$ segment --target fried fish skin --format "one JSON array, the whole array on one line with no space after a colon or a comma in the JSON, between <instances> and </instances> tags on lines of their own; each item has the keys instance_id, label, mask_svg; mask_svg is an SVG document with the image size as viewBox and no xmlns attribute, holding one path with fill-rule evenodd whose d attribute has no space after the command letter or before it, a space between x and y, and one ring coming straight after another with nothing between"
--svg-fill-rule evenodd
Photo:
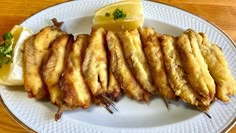
<instances>
[{"instance_id":1,"label":"fried fish skin","mask_svg":"<svg viewBox=\"0 0 236 133\"><path fill-rule=\"evenodd\" d=\"M192 47L193 52L198 63L201 68L202 73L205 80L205 82L209 91L209 95L211 100L213 100L215 97L216 90L214 89L216 88L214 80L210 74L209 69L208 71L208 66L205 61L203 56L199 47L199 44L203 43L202 42L202 37L197 33L193 30L191 29L189 29L185 31L185 35L186 33L189 37L191 43L190 43Z\"/></svg>"},{"instance_id":2,"label":"fried fish skin","mask_svg":"<svg viewBox=\"0 0 236 133\"><path fill-rule=\"evenodd\" d=\"M188 35L184 34L183 34L178 38L177 43L177 48L180 54L181 59L183 63L183 67L185 72L187 76L188 81L195 91L202 97L202 101L205 105L209 105L211 101L208 88L205 82L205 79L202 73L201 67L200 67L198 62L194 54L190 43L191 43L188 37Z\"/></svg>"},{"instance_id":3,"label":"fried fish skin","mask_svg":"<svg viewBox=\"0 0 236 133\"><path fill-rule=\"evenodd\" d=\"M62 73L65 67L64 64L65 64L65 60L66 49L69 39L72 38L73 40L73 35L71 38L69 35L65 34L58 37L51 45L50 51L48 57L48 59L43 66L42 71L42 77L46 85L49 92L51 102L59 107L64 103L63 100L63 94L60 88L59 87L59 83L61 76Z\"/></svg>"},{"instance_id":4,"label":"fried fish skin","mask_svg":"<svg viewBox=\"0 0 236 133\"><path fill-rule=\"evenodd\" d=\"M147 28L143 29L139 29L140 34L142 39L144 51L146 55L149 65L151 69L154 82L154 85L158 88L161 95L167 98L174 99L176 98L174 92L169 84L167 74L166 74L162 50L161 52L160 42L159 42L157 33L154 33L153 29Z\"/></svg>"},{"instance_id":5,"label":"fried fish skin","mask_svg":"<svg viewBox=\"0 0 236 133\"><path fill-rule=\"evenodd\" d=\"M164 35L160 38L162 39L161 44L162 49L163 53L163 57L166 69L167 76L169 77L169 83L172 87L172 88L175 92L175 94L181 98L181 99L187 103L197 106L199 105L199 103L198 99L200 98L197 93L196 93L188 82L184 73L182 62L179 54L176 48L176 40L174 37L166 35Z\"/></svg>"},{"instance_id":6,"label":"fried fish skin","mask_svg":"<svg viewBox=\"0 0 236 133\"><path fill-rule=\"evenodd\" d=\"M43 97L47 95L47 92L43 90L44 91L39 91L30 87L32 86L29 82L28 74L35 73L35 69L31 69L36 67L37 66L33 65L35 61L32 59L30 58L35 56L35 50L34 45L35 35L33 35L27 39L24 44L24 48L23 61L24 83L25 89L28 93L28 95L32 97L37 94L41 99L41 95ZM36 77L34 80L37 84L34 85L38 87L34 87L37 88L39 88L43 86L43 84L39 84L41 82L41 78Z\"/></svg>"},{"instance_id":7,"label":"fried fish skin","mask_svg":"<svg viewBox=\"0 0 236 133\"><path fill-rule=\"evenodd\" d=\"M122 94L121 89L112 71L111 67L109 67L109 80L107 92L106 92L109 98L113 99L112 100L117 102L119 99L119 98L121 95ZM110 62L110 66L112 66L111 61Z\"/></svg>"},{"instance_id":8,"label":"fried fish skin","mask_svg":"<svg viewBox=\"0 0 236 133\"><path fill-rule=\"evenodd\" d=\"M149 68L147 60L143 51L139 33L137 29L130 31L120 32L118 35L121 42L124 54L124 56L128 63L128 65L131 71L139 83L140 83L141 87L150 93L154 95L157 93L157 89L152 83L152 79L151 72Z\"/></svg>"},{"instance_id":9,"label":"fried fish skin","mask_svg":"<svg viewBox=\"0 0 236 133\"><path fill-rule=\"evenodd\" d=\"M91 34L88 47L87 48L85 54L84 60L82 65L82 69L84 77L85 80L90 89L96 103L98 103L101 101L97 98L96 97L100 95L101 95L107 91L108 81L107 62L106 43L105 39L106 33L106 31L102 28L93 28Z\"/></svg>"},{"instance_id":10,"label":"fried fish skin","mask_svg":"<svg viewBox=\"0 0 236 133\"><path fill-rule=\"evenodd\" d=\"M128 67L128 65L125 60L122 50L121 44L118 37L114 32L110 31L108 31L106 38L108 46L108 49L110 53L111 65L112 72L113 72L115 77L120 85L121 88L123 89L127 96L134 99L138 101L149 101L150 94L144 91L142 88L133 76L131 72Z\"/></svg>"},{"instance_id":11,"label":"fried fish skin","mask_svg":"<svg viewBox=\"0 0 236 133\"><path fill-rule=\"evenodd\" d=\"M214 79L216 84L216 97L221 100L225 102L227 102L229 101L229 97L226 95L235 95L236 93L236 83L234 78L230 71L228 64L221 49L216 45L208 41L208 38L206 34L204 33L200 33L203 39L203 42L199 45L200 47L200 49L208 66L210 73Z\"/></svg>"},{"instance_id":12,"label":"fried fish skin","mask_svg":"<svg viewBox=\"0 0 236 133\"><path fill-rule=\"evenodd\" d=\"M41 68L42 63L45 57L48 53L48 47L49 49L51 43L59 36L66 33L63 32L55 26L49 26L44 28L36 35L35 35L34 40L32 40L30 38L30 42L26 41L24 45L24 57L23 61L24 69L24 85L25 89L28 93L28 94L37 99L41 99L46 98L48 94L47 89L46 89L40 74Z\"/></svg>"},{"instance_id":13,"label":"fried fish skin","mask_svg":"<svg viewBox=\"0 0 236 133\"><path fill-rule=\"evenodd\" d=\"M89 91L89 89L84 80L82 73L82 62L84 55L84 53L89 41L89 35L83 34L79 34L81 35L78 35L75 41L72 45L69 46L67 55L65 63L65 69L62 75L60 87L63 93L64 94L63 99L67 106L72 107L77 107L88 108L91 104L91 95Z\"/></svg>"}]
</instances>

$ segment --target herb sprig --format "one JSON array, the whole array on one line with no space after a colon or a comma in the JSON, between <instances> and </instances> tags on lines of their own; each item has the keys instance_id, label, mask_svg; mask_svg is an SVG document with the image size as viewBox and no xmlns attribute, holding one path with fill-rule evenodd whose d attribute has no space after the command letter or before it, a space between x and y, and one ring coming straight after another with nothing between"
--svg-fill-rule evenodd
<instances>
[{"instance_id":1,"label":"herb sprig","mask_svg":"<svg viewBox=\"0 0 236 133\"><path fill-rule=\"evenodd\" d=\"M113 13L112 12L113 18L114 20L121 19L122 19L126 18L126 14L127 13L123 12L124 11L118 8L116 8ZM106 12L108 13L105 13L105 17L110 17L110 13Z\"/></svg>"},{"instance_id":2,"label":"herb sprig","mask_svg":"<svg viewBox=\"0 0 236 133\"><path fill-rule=\"evenodd\" d=\"M123 19L126 18L126 13L122 12L124 11L119 9L119 8L115 8L117 9L113 12L112 16L113 14L113 19L115 20L119 19Z\"/></svg>"},{"instance_id":3,"label":"herb sprig","mask_svg":"<svg viewBox=\"0 0 236 133\"><path fill-rule=\"evenodd\" d=\"M9 32L7 32L1 37L3 38L3 42L0 45L0 68L4 65L2 64L7 64L12 62L12 57L13 47L14 39L13 35Z\"/></svg>"}]
</instances>

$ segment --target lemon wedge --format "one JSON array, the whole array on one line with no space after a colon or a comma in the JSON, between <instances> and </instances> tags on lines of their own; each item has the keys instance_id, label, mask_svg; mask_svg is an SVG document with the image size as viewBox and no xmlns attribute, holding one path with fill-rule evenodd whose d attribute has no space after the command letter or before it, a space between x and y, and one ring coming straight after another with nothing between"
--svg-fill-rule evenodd
<instances>
[{"instance_id":1,"label":"lemon wedge","mask_svg":"<svg viewBox=\"0 0 236 133\"><path fill-rule=\"evenodd\" d=\"M117 31L121 31L130 30L140 27L142 27L144 21L143 16L143 11L142 2L139 0L125 0L127 1L122 1L113 3L109 5L105 6L101 8L96 11L93 19L93 23L94 27L102 27L107 30Z\"/></svg>"},{"instance_id":2,"label":"lemon wedge","mask_svg":"<svg viewBox=\"0 0 236 133\"><path fill-rule=\"evenodd\" d=\"M5 85L13 86L16 85L22 85L24 84L23 73L23 52L24 42L27 38L33 34L33 32L28 28L21 26L17 25L15 26L14 26L10 32L11 32L13 36L15 41L13 45L13 62L8 64L4 64L0 70L0 84Z\"/></svg>"}]
</instances>

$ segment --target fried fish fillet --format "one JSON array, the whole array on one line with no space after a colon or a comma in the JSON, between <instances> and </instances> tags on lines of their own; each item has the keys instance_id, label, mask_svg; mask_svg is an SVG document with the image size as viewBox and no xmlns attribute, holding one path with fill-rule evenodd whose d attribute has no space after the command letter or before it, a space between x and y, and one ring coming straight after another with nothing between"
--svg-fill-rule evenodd
<instances>
[{"instance_id":1,"label":"fried fish fillet","mask_svg":"<svg viewBox=\"0 0 236 133\"><path fill-rule=\"evenodd\" d=\"M169 78L170 84L175 92L176 95L179 96L184 101L193 105L198 105L198 101L197 100L199 96L197 94L190 85L185 78L185 76L182 64L179 53L178 52L175 45L176 41L174 37L166 35L164 35L160 38L162 39L161 44L162 49L163 53L164 56L163 56L167 74Z\"/></svg>"},{"instance_id":2,"label":"fried fish fillet","mask_svg":"<svg viewBox=\"0 0 236 133\"><path fill-rule=\"evenodd\" d=\"M109 109L110 105L113 105L112 102L106 95L108 83L108 67L107 60L106 45L106 41L105 39L106 35L106 31L102 28L93 28L92 31L89 41L89 44L86 50L84 60L82 65L82 69L84 77L85 80L92 94L94 103L99 104L106 108L111 114L113 112Z\"/></svg>"},{"instance_id":3,"label":"fried fish fillet","mask_svg":"<svg viewBox=\"0 0 236 133\"><path fill-rule=\"evenodd\" d=\"M153 29L150 28L142 29L140 27L139 31L142 39L144 51L146 55L149 65L151 69L154 82L154 85L158 88L161 95L167 98L173 99L177 98L176 97L173 90L172 89L169 84L167 75L165 71L165 67L164 63L163 56L160 45L160 42L159 42L157 33L154 33Z\"/></svg>"},{"instance_id":4,"label":"fried fish fillet","mask_svg":"<svg viewBox=\"0 0 236 133\"><path fill-rule=\"evenodd\" d=\"M200 47L201 52L208 66L210 73L214 79L216 84L216 97L221 100L225 102L229 101L229 97L226 95L235 95L236 91L236 82L233 76L230 71L228 64L225 58L223 53L220 48L208 41L207 35L204 33L200 33L203 39L203 42L199 45Z\"/></svg>"},{"instance_id":5,"label":"fried fish fillet","mask_svg":"<svg viewBox=\"0 0 236 133\"><path fill-rule=\"evenodd\" d=\"M70 38L74 39L71 37L70 36L66 34L60 36L52 43L48 57L48 59L43 66L42 71L42 76L44 81L46 85L50 95L50 99L52 103L58 106L62 106L63 102L63 94L60 88L59 87L59 83L61 75L65 67L64 65L65 63L64 59L65 57L66 51L66 47Z\"/></svg>"},{"instance_id":6,"label":"fried fish fillet","mask_svg":"<svg viewBox=\"0 0 236 133\"><path fill-rule=\"evenodd\" d=\"M198 107L201 110L206 110L208 109L208 105L204 105L201 101L201 97L197 94L188 82L186 78L186 74L185 74L180 56L176 48L176 39L173 37L168 35L164 35L160 38L162 39L161 43L166 70L170 82L169 82L175 92L175 94L181 98L184 102L191 104Z\"/></svg>"},{"instance_id":7,"label":"fried fish fillet","mask_svg":"<svg viewBox=\"0 0 236 133\"><path fill-rule=\"evenodd\" d=\"M41 66L44 59L48 52L51 43L59 36L66 33L61 31L58 27L54 26L50 26L43 28L39 33L25 42L24 47L24 57L23 61L24 67L24 86L29 95L38 99L40 99L45 98L48 94L47 89L46 89L41 77L40 70L41 72Z\"/></svg>"},{"instance_id":8,"label":"fried fish fillet","mask_svg":"<svg viewBox=\"0 0 236 133\"><path fill-rule=\"evenodd\" d=\"M127 61L130 69L133 74L139 83L140 83L141 87L153 95L157 93L157 89L152 83L152 79L150 70L145 55L143 51L139 33L137 29L133 30L119 33L118 35L120 39L122 46L125 58Z\"/></svg>"},{"instance_id":9,"label":"fried fish fillet","mask_svg":"<svg viewBox=\"0 0 236 133\"><path fill-rule=\"evenodd\" d=\"M185 31L185 35L186 33L189 37L191 43L190 43L192 47L193 53L195 55L195 59L196 58L198 63L201 68L202 73L209 92L209 95L212 100L215 98L216 89L214 88L216 88L214 80L210 74L209 69L208 71L208 66L205 61L203 56L199 47L199 44L203 43L202 42L202 37L197 33L193 30L191 29L189 29Z\"/></svg>"},{"instance_id":10,"label":"fried fish fillet","mask_svg":"<svg viewBox=\"0 0 236 133\"><path fill-rule=\"evenodd\" d=\"M177 41L177 48L180 54L181 59L183 63L183 67L185 72L187 76L188 81L195 91L201 96L203 101L205 105L209 105L211 101L209 90L206 82L205 79L202 69L199 65L201 65L201 63L199 63L196 56L199 54L196 55L191 44L192 43L188 37L188 35L186 34L182 34ZM202 56L201 54L200 56Z\"/></svg>"},{"instance_id":11,"label":"fried fish fillet","mask_svg":"<svg viewBox=\"0 0 236 133\"><path fill-rule=\"evenodd\" d=\"M84 55L85 50L88 44L89 36L89 35L84 34L80 34L79 36L78 34L76 41L68 48L68 52L65 63L65 69L62 75L60 87L63 93L64 94L63 99L67 106L73 107L77 107L88 108L91 104L91 97L88 86L85 83L84 79L82 75L82 62Z\"/></svg>"},{"instance_id":12,"label":"fried fish fillet","mask_svg":"<svg viewBox=\"0 0 236 133\"><path fill-rule=\"evenodd\" d=\"M48 58L43 65L42 70L42 76L43 80L45 83L49 92L51 103L55 104L58 107L58 111L55 116L55 120L58 120L61 116L62 112L65 110L63 98L63 93L61 89L59 87L59 82L61 78L62 73L65 67L65 61L66 49L67 45L71 45L73 42L73 37L74 36L65 34L60 36L51 44L51 45L49 53Z\"/></svg>"},{"instance_id":13,"label":"fried fish fillet","mask_svg":"<svg viewBox=\"0 0 236 133\"><path fill-rule=\"evenodd\" d=\"M114 32L110 31L108 31L106 38L110 55L111 66L110 66L115 77L120 85L121 88L123 89L127 96L134 99L138 101L149 101L150 94L143 90L142 88L133 76L131 72L128 67L128 65L125 60L122 50L121 44L118 37Z\"/></svg>"}]
</instances>

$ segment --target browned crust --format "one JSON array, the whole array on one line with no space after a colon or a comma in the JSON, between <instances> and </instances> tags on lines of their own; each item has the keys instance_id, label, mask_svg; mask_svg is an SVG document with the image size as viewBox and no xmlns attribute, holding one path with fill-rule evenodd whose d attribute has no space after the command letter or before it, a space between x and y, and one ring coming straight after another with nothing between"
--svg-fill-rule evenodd
<instances>
[{"instance_id":1,"label":"browned crust","mask_svg":"<svg viewBox=\"0 0 236 133\"><path fill-rule=\"evenodd\" d=\"M165 68L162 50L161 49L159 38L159 35L152 30L154 29L147 28L145 29L139 29L140 34L142 39L143 44L143 48L149 64L150 69L151 67L153 82L154 80L154 84L158 89L161 95L164 97L172 99L176 99L176 96L174 92L169 84L168 79Z\"/></svg>"},{"instance_id":2,"label":"browned crust","mask_svg":"<svg viewBox=\"0 0 236 133\"><path fill-rule=\"evenodd\" d=\"M106 40L107 38L108 48L111 56L111 63L112 65L110 66L114 75L120 86L126 94L128 96L138 101L149 101L150 96L151 95L142 89L142 88L133 76L131 72L128 67L127 63L124 58L121 45L119 39L113 32L109 31L108 31Z\"/></svg>"},{"instance_id":3,"label":"browned crust","mask_svg":"<svg viewBox=\"0 0 236 133\"><path fill-rule=\"evenodd\" d=\"M115 101L117 102L122 94L121 89L116 79L115 78L115 77L111 69L111 67L109 69L109 78L108 89L106 93L108 97L114 101ZM111 66L111 64L109 65Z\"/></svg>"},{"instance_id":4,"label":"browned crust","mask_svg":"<svg viewBox=\"0 0 236 133\"><path fill-rule=\"evenodd\" d=\"M23 64L24 80L24 87L25 89L28 93L28 95L30 98L35 97L37 99L42 99L48 96L48 92L44 83L42 81L40 86L42 87L39 91L35 90L33 86L32 87L32 82L30 78L28 78L28 75L32 73L30 70L31 66L30 65L35 63L34 60L28 60L28 57L34 57L35 52L34 43L36 36L37 35L34 35L30 37L25 41L24 46ZM37 72L39 77L36 79L40 79L39 84L41 80L40 70L40 69Z\"/></svg>"},{"instance_id":5,"label":"browned crust","mask_svg":"<svg viewBox=\"0 0 236 133\"><path fill-rule=\"evenodd\" d=\"M63 34L59 36L52 42L52 43L46 55L47 56L44 60L44 62L42 65L42 70L41 72L42 78L47 87L48 91L49 91L51 103L57 106L58 108L58 110L55 116L55 120L58 120L64 110L68 110L70 108L64 104L63 97L63 93L59 87L59 82L61 78L61 75L64 70L65 66L65 62L66 48L69 46L67 45L71 45L71 39L73 43L73 35Z\"/></svg>"},{"instance_id":6,"label":"browned crust","mask_svg":"<svg viewBox=\"0 0 236 133\"><path fill-rule=\"evenodd\" d=\"M136 80L144 90L148 92L153 95L154 95L157 93L157 89L153 84L150 68L149 68L147 59L142 48L142 44L139 33L137 29L133 29L135 30L129 31L121 32L117 34L121 43L123 54L129 68L129 69Z\"/></svg>"},{"instance_id":7,"label":"browned crust","mask_svg":"<svg viewBox=\"0 0 236 133\"><path fill-rule=\"evenodd\" d=\"M204 78L206 86L207 86L209 93L210 100L214 100L215 98L216 88L215 90L216 86L214 80L209 71L208 65L207 64L204 58L200 49L200 44L202 44L203 38L197 33L193 30L191 29L187 29L185 32L185 34L187 34L190 40L192 49L193 49L193 52L198 63L201 68L202 74Z\"/></svg>"},{"instance_id":8,"label":"browned crust","mask_svg":"<svg viewBox=\"0 0 236 133\"><path fill-rule=\"evenodd\" d=\"M228 102L229 100L229 96L227 95L234 95L236 92L236 82L231 72L230 71L227 61L221 49L216 45L208 41L208 38L206 34L204 33L199 33L202 37L203 38L203 42L199 45L202 53L206 62L208 65L208 66L210 73L214 79L216 84L216 98L217 98L225 102Z\"/></svg>"},{"instance_id":9,"label":"browned crust","mask_svg":"<svg viewBox=\"0 0 236 133\"><path fill-rule=\"evenodd\" d=\"M105 39L106 32L105 31L103 28L93 28L91 34L88 47L86 48L84 60L82 65L82 69L84 77L85 80L93 96L96 97L96 96L106 92L107 88L108 77L107 66L107 58L105 44L106 44Z\"/></svg>"},{"instance_id":10,"label":"browned crust","mask_svg":"<svg viewBox=\"0 0 236 133\"><path fill-rule=\"evenodd\" d=\"M60 35L65 33L63 32L55 26L50 26L43 28L39 33L35 35L34 41L31 41L31 50L34 51L33 53L29 51L28 52L27 45L24 49L24 67L25 77L24 81L26 85L25 86L25 90L30 93L28 95L33 96L37 99L39 99L46 98L48 95L48 93L44 83L41 77L41 66L44 60L48 53L48 50L52 42ZM27 55L30 54L30 56Z\"/></svg>"},{"instance_id":11,"label":"browned crust","mask_svg":"<svg viewBox=\"0 0 236 133\"><path fill-rule=\"evenodd\" d=\"M204 81L201 69L193 53L192 48L190 44L191 43L189 39L188 40L188 35L184 34L182 34L179 38L177 42L177 48L180 54L181 58L181 59L183 62L183 67L185 72L187 76L188 81L190 84L194 89L202 98L202 102L206 103L205 104L205 105L209 105L210 101L209 91L205 84L205 81Z\"/></svg>"},{"instance_id":12,"label":"browned crust","mask_svg":"<svg viewBox=\"0 0 236 133\"><path fill-rule=\"evenodd\" d=\"M84 56L84 50L86 49L88 41L89 36L87 35L78 35L76 41L72 44L70 46L67 52L66 60L65 65L65 70L62 75L60 86L64 94L63 98L66 103L68 106L77 107L87 108L90 106L91 102L91 98L88 86L86 85L83 77L81 68L83 56ZM82 94L83 92L83 96L87 97L87 99L80 97L81 96L78 91Z\"/></svg>"},{"instance_id":13,"label":"browned crust","mask_svg":"<svg viewBox=\"0 0 236 133\"><path fill-rule=\"evenodd\" d=\"M111 59L110 55L111 56L109 52L108 52L108 56L109 68L108 67L109 75L108 88L106 94L110 99L116 102L118 102L120 98L120 97L122 94L122 90L118 82L115 77L113 72L112 71L112 67L111 69L112 63ZM107 50L108 51L108 47Z\"/></svg>"}]
</instances>

